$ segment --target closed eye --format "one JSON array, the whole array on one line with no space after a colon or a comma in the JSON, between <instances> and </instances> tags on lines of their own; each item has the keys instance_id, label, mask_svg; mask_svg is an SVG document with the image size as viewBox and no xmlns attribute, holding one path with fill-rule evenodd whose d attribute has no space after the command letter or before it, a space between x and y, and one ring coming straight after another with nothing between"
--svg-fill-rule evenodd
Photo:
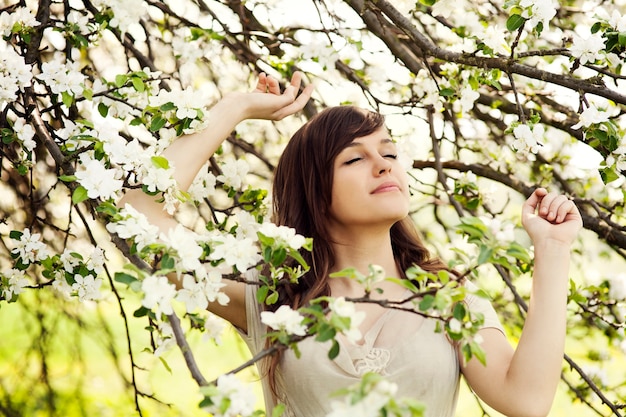
<instances>
[{"instance_id":1,"label":"closed eye","mask_svg":"<svg viewBox=\"0 0 626 417\"><path fill-rule=\"evenodd\" d=\"M350 165L356 162L357 162L363 158L357 157L352 159L351 159L345 162L346 165Z\"/></svg>"},{"instance_id":2,"label":"closed eye","mask_svg":"<svg viewBox=\"0 0 626 417\"><path fill-rule=\"evenodd\" d=\"M388 154L383 156L386 158L395 159L397 159L398 155L396 154Z\"/></svg>"}]
</instances>

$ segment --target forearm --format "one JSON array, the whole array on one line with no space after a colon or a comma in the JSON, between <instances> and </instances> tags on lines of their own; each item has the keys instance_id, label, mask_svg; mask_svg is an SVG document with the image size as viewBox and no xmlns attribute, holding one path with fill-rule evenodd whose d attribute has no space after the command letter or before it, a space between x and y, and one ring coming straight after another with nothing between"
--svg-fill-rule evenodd
<instances>
[{"instance_id":1,"label":"forearm","mask_svg":"<svg viewBox=\"0 0 626 417\"><path fill-rule=\"evenodd\" d=\"M516 349L506 376L507 386L514 387L516 395L526 399L525 403L541 409L549 410L560 378L564 348L566 328L566 311L570 254L570 246L554 240L547 240L535 246L535 263L531 296L528 312L520 341Z\"/></svg>"},{"instance_id":2,"label":"forearm","mask_svg":"<svg viewBox=\"0 0 626 417\"><path fill-rule=\"evenodd\" d=\"M202 131L182 136L174 141L162 154L174 168L174 177L180 190L186 191L204 164L215 152L232 131L238 123L245 119L245 113L244 104L233 95L224 98L214 105L209 113L208 127ZM166 223L169 227L171 224L166 219L170 217L163 208L163 204L157 202L156 198L145 193L140 189L129 189L120 202L120 206L128 203L147 216L154 224Z\"/></svg>"}]
</instances>

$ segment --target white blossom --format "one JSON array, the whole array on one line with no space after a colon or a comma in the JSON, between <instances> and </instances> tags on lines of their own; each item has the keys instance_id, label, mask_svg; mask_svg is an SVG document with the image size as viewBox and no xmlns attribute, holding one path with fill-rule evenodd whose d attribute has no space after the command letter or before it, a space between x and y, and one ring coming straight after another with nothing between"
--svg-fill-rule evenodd
<instances>
[{"instance_id":1,"label":"white blossom","mask_svg":"<svg viewBox=\"0 0 626 417\"><path fill-rule=\"evenodd\" d=\"M458 101L460 108L461 113L466 113L472 109L476 100L480 97L480 93L472 88L470 85L465 85L460 91L460 97Z\"/></svg>"},{"instance_id":2,"label":"white blossom","mask_svg":"<svg viewBox=\"0 0 626 417\"><path fill-rule=\"evenodd\" d=\"M155 343L156 348L153 354L157 357L159 357L176 346L176 341L174 333L172 328L169 322L163 321L158 322L158 332L156 332Z\"/></svg>"},{"instance_id":3,"label":"white blossom","mask_svg":"<svg viewBox=\"0 0 626 417\"><path fill-rule=\"evenodd\" d=\"M81 156L81 169L75 172L78 181L87 191L88 197L92 199L99 198L106 200L115 197L117 192L122 190L123 182L120 178L120 174L119 170L112 168L106 168L103 161L89 158L84 152Z\"/></svg>"},{"instance_id":4,"label":"white blossom","mask_svg":"<svg viewBox=\"0 0 626 417\"><path fill-rule=\"evenodd\" d=\"M27 264L43 260L50 256L50 252L46 244L40 241L41 235L38 233L31 234L30 230L27 227L23 232L21 237L17 240L11 239L15 246L11 251L11 253L15 254L21 259L22 263Z\"/></svg>"},{"instance_id":5,"label":"white blossom","mask_svg":"<svg viewBox=\"0 0 626 417\"><path fill-rule=\"evenodd\" d=\"M238 271L242 272L257 264L262 258L258 252L258 249L253 240L248 238L240 239L236 239L234 235L227 234L214 237L213 240L214 246L209 258L212 260L224 260L227 265L236 267Z\"/></svg>"},{"instance_id":6,"label":"white blossom","mask_svg":"<svg viewBox=\"0 0 626 417\"><path fill-rule=\"evenodd\" d=\"M604 111L600 110L593 106L589 106L580 114L579 123L578 123L571 127L574 129L578 129L582 127L588 127L594 124L605 122L609 120L609 113Z\"/></svg>"},{"instance_id":7,"label":"white blossom","mask_svg":"<svg viewBox=\"0 0 626 417\"><path fill-rule=\"evenodd\" d=\"M12 296L22 293L24 288L28 285L28 281L25 276L25 272L21 270L15 269L8 269L1 274L1 277L7 279L7 284L2 288L2 283L0 280L0 289L2 289L2 294L6 300L10 300L14 297Z\"/></svg>"},{"instance_id":8,"label":"white blossom","mask_svg":"<svg viewBox=\"0 0 626 417\"><path fill-rule=\"evenodd\" d=\"M243 180L248 173L250 168L247 162L241 159L226 161L221 167L222 171L221 175L217 176L217 180L223 182L225 185L238 190L242 188Z\"/></svg>"},{"instance_id":9,"label":"white blossom","mask_svg":"<svg viewBox=\"0 0 626 417\"><path fill-rule=\"evenodd\" d=\"M74 277L75 282L72 286L72 290L75 291L78 297L81 302L95 300L102 298L99 289L102 283L102 278L95 278L93 275L89 274L83 277L83 276L79 274L75 274Z\"/></svg>"},{"instance_id":10,"label":"white blossom","mask_svg":"<svg viewBox=\"0 0 626 417\"><path fill-rule=\"evenodd\" d=\"M264 324L277 331L285 330L289 334L300 336L306 335L306 327L303 323L304 317L298 312L287 305L282 305L274 312L266 311L261 312L261 320Z\"/></svg>"},{"instance_id":11,"label":"white blossom","mask_svg":"<svg viewBox=\"0 0 626 417\"><path fill-rule=\"evenodd\" d=\"M10 12L5 11L0 14L0 31L4 37L9 37L15 24L19 24L26 27L35 27L40 25L32 11L26 7L18 7Z\"/></svg>"},{"instance_id":12,"label":"white blossom","mask_svg":"<svg viewBox=\"0 0 626 417\"><path fill-rule=\"evenodd\" d=\"M526 124L520 124L514 128L513 132L515 139L512 144L512 146L516 151L526 155L530 153L537 154L542 143L545 131L543 125L539 124L534 125L531 130L530 126Z\"/></svg>"},{"instance_id":13,"label":"white blossom","mask_svg":"<svg viewBox=\"0 0 626 417\"><path fill-rule=\"evenodd\" d=\"M280 246L286 246L296 250L300 249L306 242L306 237L296 233L295 229L285 226L278 226L270 222L265 222L260 226L259 231L262 234L268 237L274 238L277 245Z\"/></svg>"},{"instance_id":14,"label":"white blossom","mask_svg":"<svg viewBox=\"0 0 626 417\"><path fill-rule=\"evenodd\" d=\"M56 293L62 296L66 300L70 300L72 297L72 290L73 292L72 286L68 284L63 271L56 275L54 280L52 283L52 287Z\"/></svg>"},{"instance_id":15,"label":"white blossom","mask_svg":"<svg viewBox=\"0 0 626 417\"><path fill-rule=\"evenodd\" d=\"M363 397L361 391L356 399L351 395L347 395L344 401L331 401L331 412L326 415L326 417L351 417L355 416L364 417L377 417L381 415L381 409L387 405L393 399L395 399L398 388L397 384L384 380L380 380L374 386L370 388L369 392L365 392Z\"/></svg>"},{"instance_id":16,"label":"white blossom","mask_svg":"<svg viewBox=\"0 0 626 417\"><path fill-rule=\"evenodd\" d=\"M75 271L75 267L81 266L82 259L79 254L72 251L66 249L60 256L60 260L62 263L65 271L71 274Z\"/></svg>"},{"instance_id":17,"label":"white blossom","mask_svg":"<svg viewBox=\"0 0 626 417\"><path fill-rule=\"evenodd\" d=\"M146 7L143 1L139 0L97 0L93 2L96 7L101 8L109 7L113 12L114 17L110 22L110 26L119 28L124 35L127 32L131 26L139 23L140 21L147 13Z\"/></svg>"},{"instance_id":18,"label":"white blossom","mask_svg":"<svg viewBox=\"0 0 626 417\"><path fill-rule=\"evenodd\" d=\"M164 314L169 315L173 314L172 301L176 295L176 287L168 281L167 277L151 275L145 278L142 282L141 288L144 293L144 297L142 301L143 306L154 311L157 316Z\"/></svg>"},{"instance_id":19,"label":"white blossom","mask_svg":"<svg viewBox=\"0 0 626 417\"><path fill-rule=\"evenodd\" d=\"M23 91L25 87L30 86L33 77L32 66L26 64L24 58L6 43L0 41L0 104L13 101L17 98L16 91Z\"/></svg>"},{"instance_id":20,"label":"white blossom","mask_svg":"<svg viewBox=\"0 0 626 417\"><path fill-rule=\"evenodd\" d=\"M205 198L214 194L217 180L214 174L208 171L205 166L196 177L188 190L189 195L193 201L201 201Z\"/></svg>"},{"instance_id":21,"label":"white blossom","mask_svg":"<svg viewBox=\"0 0 626 417\"><path fill-rule=\"evenodd\" d=\"M495 53L503 55L507 55L511 53L509 43L506 39L506 35L505 31L499 28L498 25L489 25L485 31L481 39L488 47L492 49Z\"/></svg>"},{"instance_id":22,"label":"white blossom","mask_svg":"<svg viewBox=\"0 0 626 417\"><path fill-rule=\"evenodd\" d=\"M36 145L35 141L33 139L35 135L35 129L22 118L18 118L13 125L13 129L17 135L18 139L22 141L24 148L31 152L33 151Z\"/></svg>"},{"instance_id":23,"label":"white blossom","mask_svg":"<svg viewBox=\"0 0 626 417\"><path fill-rule=\"evenodd\" d=\"M142 213L134 209L128 202L118 213L124 218L114 223L109 223L105 226L109 232L116 233L121 239L133 239L140 252L145 246L158 241L159 234L159 230L157 226L151 224L146 216Z\"/></svg>"},{"instance_id":24,"label":"white blossom","mask_svg":"<svg viewBox=\"0 0 626 417\"><path fill-rule=\"evenodd\" d=\"M175 250L180 261L177 267L180 270L195 270L200 268L201 264L199 259L202 255L203 251L202 247L198 244L199 236L195 233L178 223L175 227L170 229L167 234L163 233L161 235L161 239L166 245Z\"/></svg>"},{"instance_id":25,"label":"white blossom","mask_svg":"<svg viewBox=\"0 0 626 417\"><path fill-rule=\"evenodd\" d=\"M244 417L251 416L254 411L254 407L256 403L256 398L250 386L244 384L233 374L223 374L217 380L217 387L218 393L211 397L213 405L205 408L206 411L222 417L234 417L239 416ZM228 404L226 410L222 409L222 404Z\"/></svg>"},{"instance_id":26,"label":"white blossom","mask_svg":"<svg viewBox=\"0 0 626 417\"><path fill-rule=\"evenodd\" d=\"M214 314L209 314L204 323L205 332L202 340L212 339L217 345L221 344L221 336L223 332L226 327L225 320L221 318Z\"/></svg>"},{"instance_id":27,"label":"white blossom","mask_svg":"<svg viewBox=\"0 0 626 417\"><path fill-rule=\"evenodd\" d=\"M579 58L581 66L589 63L593 63L597 60L602 58L602 54L600 53L605 47L605 40L602 36L602 32L598 32L583 38L577 34L573 34L572 46L569 48L572 56Z\"/></svg>"},{"instance_id":28,"label":"white blossom","mask_svg":"<svg viewBox=\"0 0 626 417\"><path fill-rule=\"evenodd\" d=\"M361 311L357 311L354 302L346 301L344 297L337 297L329 305L330 310L335 314L341 317L350 318L350 328L342 333L348 338L348 339L354 343L358 342L362 337L359 327L365 318L365 312Z\"/></svg>"},{"instance_id":29,"label":"white blossom","mask_svg":"<svg viewBox=\"0 0 626 417\"><path fill-rule=\"evenodd\" d=\"M557 12L558 2L551 0L543 0L539 1L533 0L522 0L519 6L525 9L522 15L525 18L529 19L528 22L531 27L535 27L540 21L542 24L544 29L548 29L550 20L555 17Z\"/></svg>"},{"instance_id":30,"label":"white blossom","mask_svg":"<svg viewBox=\"0 0 626 417\"><path fill-rule=\"evenodd\" d=\"M80 72L79 63L67 60L64 61L61 55L57 53L53 60L45 62L41 66L41 73L35 77L48 85L53 93L58 94L65 92L77 95L83 92L86 76Z\"/></svg>"},{"instance_id":31,"label":"white blossom","mask_svg":"<svg viewBox=\"0 0 626 417\"><path fill-rule=\"evenodd\" d=\"M509 244L515 240L514 229L514 224L509 222L502 222L499 218L491 217L481 217L481 219L488 228L494 238L500 245L505 246Z\"/></svg>"}]
</instances>

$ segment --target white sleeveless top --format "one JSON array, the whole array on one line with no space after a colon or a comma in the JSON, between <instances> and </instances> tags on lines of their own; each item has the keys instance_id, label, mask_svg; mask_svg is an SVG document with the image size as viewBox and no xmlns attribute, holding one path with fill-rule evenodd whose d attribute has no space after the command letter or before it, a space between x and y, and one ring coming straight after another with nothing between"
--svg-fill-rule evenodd
<instances>
[{"instance_id":1,"label":"white sleeveless top","mask_svg":"<svg viewBox=\"0 0 626 417\"><path fill-rule=\"evenodd\" d=\"M340 353L333 361L327 357L332 342L317 342L311 336L298 344L301 355L299 360L291 350L285 351L277 371L276 383L280 401L286 405L285 417L325 417L331 410L331 394L359 382L361 376L367 372L376 372L398 386L397 398L410 397L426 404L425 417L454 417L459 389L460 367L456 349L443 332L435 333L436 320L424 318L414 313L388 309L377 321L364 336L361 345L352 343L342 336L337 337L340 347ZM246 305L248 333L242 335L253 355L264 349L266 328L260 321L261 306L257 303L255 293L257 286L247 286ZM485 318L483 328L495 328L504 332L497 316L489 301L468 293L466 301L470 311L482 313ZM271 412L276 403L272 396L267 378L263 378L262 382L267 412ZM469 282L465 285L471 289L477 288Z\"/></svg>"}]
</instances>

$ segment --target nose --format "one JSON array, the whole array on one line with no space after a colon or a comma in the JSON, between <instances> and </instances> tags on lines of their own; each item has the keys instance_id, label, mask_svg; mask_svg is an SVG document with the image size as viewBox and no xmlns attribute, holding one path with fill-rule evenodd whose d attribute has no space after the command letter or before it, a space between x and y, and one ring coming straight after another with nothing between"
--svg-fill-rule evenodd
<instances>
[{"instance_id":1,"label":"nose","mask_svg":"<svg viewBox=\"0 0 626 417\"><path fill-rule=\"evenodd\" d=\"M374 169L375 174L379 176L390 172L392 167L392 163L386 158L382 156L378 156L380 157L377 157Z\"/></svg>"}]
</instances>

